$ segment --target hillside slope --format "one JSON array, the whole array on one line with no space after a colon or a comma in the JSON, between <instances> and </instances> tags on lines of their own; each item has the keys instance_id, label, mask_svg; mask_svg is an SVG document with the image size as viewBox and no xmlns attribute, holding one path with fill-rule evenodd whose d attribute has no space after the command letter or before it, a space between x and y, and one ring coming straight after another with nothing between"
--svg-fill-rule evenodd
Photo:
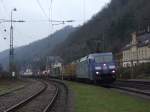
<instances>
[{"instance_id":1,"label":"hillside slope","mask_svg":"<svg viewBox=\"0 0 150 112\"><path fill-rule=\"evenodd\" d=\"M58 31L57 31L53 34L52 35L45 38L29 44L29 45L24 46L16 48L15 49L15 58L17 63L20 64L28 64L32 61L37 58L43 58L49 55L52 55L51 52L54 47L61 43L67 38L69 34L75 30L72 26L68 26L64 28ZM0 53L0 63L6 66L8 63L8 61L9 57L8 59L9 50L7 50Z\"/></svg>"},{"instance_id":2,"label":"hillside slope","mask_svg":"<svg viewBox=\"0 0 150 112\"><path fill-rule=\"evenodd\" d=\"M71 34L69 38L62 44L53 50L56 56L57 55L61 56L66 62L70 62L88 54L88 53L95 52L95 51L98 45L100 47L100 51L109 51L118 52L124 45L130 41L132 32L142 30L147 27L147 26L150 22L150 12L149 14L150 8L150 2L147 0L111 0L111 2L104 7L102 11L101 11L97 14L89 21L82 26L78 28L78 30ZM60 47L63 50L59 51Z\"/></svg>"}]
</instances>

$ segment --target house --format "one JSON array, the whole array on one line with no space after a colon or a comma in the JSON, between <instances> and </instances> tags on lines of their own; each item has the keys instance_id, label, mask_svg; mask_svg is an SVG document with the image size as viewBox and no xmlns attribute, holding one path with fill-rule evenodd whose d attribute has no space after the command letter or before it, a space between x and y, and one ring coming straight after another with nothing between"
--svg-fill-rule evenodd
<instances>
[{"instance_id":1,"label":"house","mask_svg":"<svg viewBox=\"0 0 150 112\"><path fill-rule=\"evenodd\" d=\"M146 63L150 62L150 33L149 31L141 34L135 33L137 32L132 33L132 41L128 44L122 49L122 54L123 56L122 61L123 67L128 67L135 66L142 63Z\"/></svg>"}]
</instances>

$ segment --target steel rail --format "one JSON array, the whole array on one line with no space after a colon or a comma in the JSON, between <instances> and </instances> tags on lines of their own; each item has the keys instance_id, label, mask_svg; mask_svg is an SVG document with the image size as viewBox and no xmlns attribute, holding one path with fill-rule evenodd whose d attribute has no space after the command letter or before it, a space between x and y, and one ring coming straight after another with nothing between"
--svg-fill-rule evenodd
<instances>
[{"instance_id":1,"label":"steel rail","mask_svg":"<svg viewBox=\"0 0 150 112\"><path fill-rule=\"evenodd\" d=\"M39 91L35 94L34 94L27 98L18 103L7 109L2 112L12 112L16 110L17 109L21 108L21 106L22 106L33 100L34 98L38 96L45 91L48 85L46 83L42 82L44 85L44 87Z\"/></svg>"},{"instance_id":2,"label":"steel rail","mask_svg":"<svg viewBox=\"0 0 150 112\"><path fill-rule=\"evenodd\" d=\"M62 90L60 89L62 86L65 92L66 98L65 96L64 102L65 100L64 104L63 108L64 106L64 110L60 111L63 112L69 111L66 109L68 109L69 101L68 103L69 98L68 100L69 96L69 90L68 86L63 82L65 81L54 79L49 79L47 80L53 83L55 83L55 85L61 90L59 92ZM64 97L64 96L63 95L63 97Z\"/></svg>"},{"instance_id":3,"label":"steel rail","mask_svg":"<svg viewBox=\"0 0 150 112\"><path fill-rule=\"evenodd\" d=\"M43 88L37 93L24 100L23 100L17 104L16 104L13 106L4 111L5 112L11 112L15 111L15 110L20 108L26 104L32 101L33 99L34 101L34 97L35 98L41 94L47 89L48 86L49 85L43 82L42 83L44 84L44 88ZM51 100L50 101L47 105L42 112L47 112L51 110L53 105L55 102L57 98L59 91L59 90L55 85L56 89L55 92Z\"/></svg>"},{"instance_id":4,"label":"steel rail","mask_svg":"<svg viewBox=\"0 0 150 112\"><path fill-rule=\"evenodd\" d=\"M47 112L51 110L53 105L55 102L57 98L59 91L59 89L57 87L54 95L52 99L48 104L43 111L43 112Z\"/></svg>"},{"instance_id":5,"label":"steel rail","mask_svg":"<svg viewBox=\"0 0 150 112\"><path fill-rule=\"evenodd\" d=\"M139 89L143 87L143 88L149 86L150 86L150 82L144 81L119 81L118 84L112 84L111 87L114 88L121 90L122 90L135 93L143 95L150 96L150 88L146 89Z\"/></svg>"}]
</instances>

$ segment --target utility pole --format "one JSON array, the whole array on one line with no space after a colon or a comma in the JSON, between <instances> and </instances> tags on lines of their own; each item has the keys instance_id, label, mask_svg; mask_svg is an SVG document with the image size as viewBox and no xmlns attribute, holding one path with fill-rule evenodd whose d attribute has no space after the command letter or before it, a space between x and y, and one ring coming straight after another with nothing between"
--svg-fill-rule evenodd
<instances>
[{"instance_id":1,"label":"utility pole","mask_svg":"<svg viewBox=\"0 0 150 112\"><path fill-rule=\"evenodd\" d=\"M3 23L8 22L9 23L10 22L11 23L10 30L10 44L9 57L9 71L11 74L12 76L12 72L15 70L13 70L14 62L14 54L13 41L13 22L26 22L22 20L13 20L13 11L16 11L16 8L15 8L11 10L11 20L1 19L0 18L0 23ZM5 40L8 38L4 37L4 41ZM4 32L6 32L6 29L4 29Z\"/></svg>"},{"instance_id":2,"label":"utility pole","mask_svg":"<svg viewBox=\"0 0 150 112\"><path fill-rule=\"evenodd\" d=\"M9 58L9 70L11 74L12 76L12 74L14 71L13 72L14 64L14 55L13 42L13 27L12 20L13 22L12 17L13 19L12 15L13 17L12 13L13 15L13 11L16 11L16 8L15 8L11 10L11 19L10 24L11 22L10 31L10 45Z\"/></svg>"},{"instance_id":3,"label":"utility pole","mask_svg":"<svg viewBox=\"0 0 150 112\"><path fill-rule=\"evenodd\" d=\"M14 45L13 40L14 42L13 38L14 40L13 33L13 22L25 22L21 20L18 21L14 20L13 19L13 11L17 11L17 9L15 8L11 10L11 20L10 21L8 20L3 22L10 22L11 23L10 30L10 45L9 58L9 71L12 76L15 77L15 73L14 66L15 68L14 57L14 48L13 45L14 47L13 43Z\"/></svg>"}]
</instances>

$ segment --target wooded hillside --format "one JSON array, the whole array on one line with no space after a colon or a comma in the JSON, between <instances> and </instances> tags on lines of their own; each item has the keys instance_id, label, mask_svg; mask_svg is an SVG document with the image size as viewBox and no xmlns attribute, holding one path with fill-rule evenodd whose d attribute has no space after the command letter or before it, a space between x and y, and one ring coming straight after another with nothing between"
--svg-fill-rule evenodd
<instances>
[{"instance_id":1,"label":"wooded hillside","mask_svg":"<svg viewBox=\"0 0 150 112\"><path fill-rule=\"evenodd\" d=\"M150 22L150 2L147 0L112 0L109 4L104 7L102 11L101 11L97 14L90 20L82 26L78 28L78 30L70 35L70 37L62 44L54 50L55 55L60 55L66 62L70 62L88 54L95 51L98 45L100 47L100 51L109 51L118 52L124 45L130 41L132 32L141 30L147 27ZM61 51L58 49L62 49Z\"/></svg>"}]
</instances>

